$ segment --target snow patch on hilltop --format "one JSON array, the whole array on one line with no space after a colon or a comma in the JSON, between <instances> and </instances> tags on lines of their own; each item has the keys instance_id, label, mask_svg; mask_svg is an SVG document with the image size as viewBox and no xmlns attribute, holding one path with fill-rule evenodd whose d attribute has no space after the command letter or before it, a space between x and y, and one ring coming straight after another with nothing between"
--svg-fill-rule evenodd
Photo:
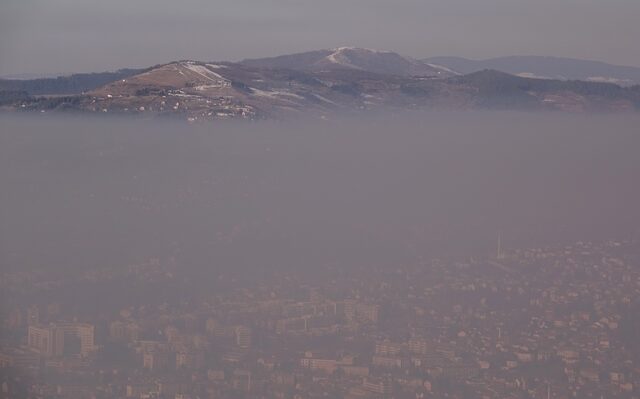
<instances>
[{"instance_id":1,"label":"snow patch on hilltop","mask_svg":"<svg viewBox=\"0 0 640 399\"><path fill-rule=\"evenodd\" d=\"M429 63L427 63L425 64L435 69L456 75L460 75L459 73L451 69L441 65L437 64Z\"/></svg>"},{"instance_id":2,"label":"snow patch on hilltop","mask_svg":"<svg viewBox=\"0 0 640 399\"><path fill-rule=\"evenodd\" d=\"M210 70L210 69L203 65L196 64L192 62L185 62L180 65L187 69L208 80L213 83L211 86L222 87L231 86L231 81L225 78L221 75L217 73Z\"/></svg>"},{"instance_id":3,"label":"snow patch on hilltop","mask_svg":"<svg viewBox=\"0 0 640 399\"><path fill-rule=\"evenodd\" d=\"M336 64L356 69L361 69L361 68L353 64L349 58L344 52L355 50L353 48L345 47L340 47L342 48L335 49L333 53L327 56L326 59L335 64Z\"/></svg>"}]
</instances>

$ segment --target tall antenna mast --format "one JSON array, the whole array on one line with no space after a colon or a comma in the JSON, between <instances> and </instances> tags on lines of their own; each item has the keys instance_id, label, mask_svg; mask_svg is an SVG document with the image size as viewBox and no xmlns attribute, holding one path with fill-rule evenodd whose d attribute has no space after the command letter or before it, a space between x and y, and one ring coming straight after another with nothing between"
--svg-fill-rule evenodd
<instances>
[{"instance_id":1,"label":"tall antenna mast","mask_svg":"<svg viewBox=\"0 0 640 399\"><path fill-rule=\"evenodd\" d=\"M502 252L501 237L501 233L498 233L497 248L497 259L502 259Z\"/></svg>"}]
</instances>

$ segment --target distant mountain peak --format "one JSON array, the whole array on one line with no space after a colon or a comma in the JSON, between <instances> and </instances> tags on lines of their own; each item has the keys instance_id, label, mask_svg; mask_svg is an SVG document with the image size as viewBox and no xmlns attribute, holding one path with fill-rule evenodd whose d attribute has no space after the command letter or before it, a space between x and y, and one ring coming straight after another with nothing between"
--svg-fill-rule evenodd
<instances>
[{"instance_id":1,"label":"distant mountain peak","mask_svg":"<svg viewBox=\"0 0 640 399\"><path fill-rule=\"evenodd\" d=\"M349 69L360 70L379 74L403 76L423 76L444 77L453 75L446 69L432 66L418 60L389 51L383 51L374 49L344 46L340 47L268 58L245 60L241 62L249 66L271 68L281 68L305 71L319 71L339 69Z\"/></svg>"}]
</instances>

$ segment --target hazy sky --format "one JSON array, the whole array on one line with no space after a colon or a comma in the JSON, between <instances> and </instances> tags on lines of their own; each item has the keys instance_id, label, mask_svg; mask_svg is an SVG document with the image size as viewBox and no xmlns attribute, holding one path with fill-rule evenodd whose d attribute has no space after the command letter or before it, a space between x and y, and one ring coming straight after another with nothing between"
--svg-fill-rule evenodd
<instances>
[{"instance_id":1,"label":"hazy sky","mask_svg":"<svg viewBox=\"0 0 640 399\"><path fill-rule=\"evenodd\" d=\"M0 0L0 75L26 73L98 71L130 66L146 66L178 59L233 60L347 45L392 50L415 57L453 55L480 58L508 55L550 55L602 60L618 64L640 66L640 56L637 40L640 36L640 0L320 0Z\"/></svg>"}]
</instances>

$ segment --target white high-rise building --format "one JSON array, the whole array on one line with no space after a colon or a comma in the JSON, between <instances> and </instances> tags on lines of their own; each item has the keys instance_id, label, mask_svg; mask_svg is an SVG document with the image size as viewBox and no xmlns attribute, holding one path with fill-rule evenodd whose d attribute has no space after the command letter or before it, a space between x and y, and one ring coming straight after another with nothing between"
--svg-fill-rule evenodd
<instances>
[{"instance_id":1,"label":"white high-rise building","mask_svg":"<svg viewBox=\"0 0 640 399\"><path fill-rule=\"evenodd\" d=\"M65 341L72 337L76 337L79 341L79 355L85 356L95 350L94 339L94 326L86 323L62 323L58 324L51 324L47 326L30 326L28 330L28 347L41 355L52 356L60 356L65 354Z\"/></svg>"},{"instance_id":2,"label":"white high-rise building","mask_svg":"<svg viewBox=\"0 0 640 399\"><path fill-rule=\"evenodd\" d=\"M239 347L243 348L247 348L251 346L251 329L245 326L238 326L235 330L236 339L236 343Z\"/></svg>"}]
</instances>

